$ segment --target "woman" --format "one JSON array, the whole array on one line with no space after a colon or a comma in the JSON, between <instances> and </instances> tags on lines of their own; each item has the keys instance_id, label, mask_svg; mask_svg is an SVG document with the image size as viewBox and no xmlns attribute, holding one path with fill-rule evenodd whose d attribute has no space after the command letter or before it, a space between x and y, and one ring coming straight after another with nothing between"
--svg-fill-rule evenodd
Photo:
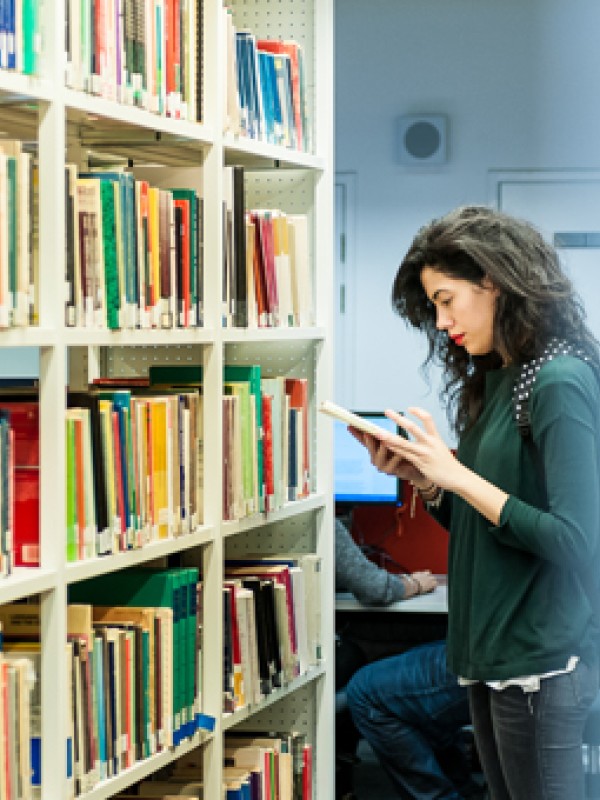
<instances>
[{"instance_id":1,"label":"woman","mask_svg":"<svg viewBox=\"0 0 600 800\"><path fill-rule=\"evenodd\" d=\"M493 800L580 800L583 796L581 738L587 711L598 690L598 604L600 518L600 366L597 342L584 323L584 314L555 252L529 224L484 207L463 207L428 225L417 234L396 275L392 303L401 317L428 337L429 357L443 366L444 396L459 441L456 458L441 439L429 414L418 407L408 410L413 420L387 411L410 435L410 440L386 434L381 440L355 431L379 469L412 481L433 514L450 530L448 664L467 686L477 746Z\"/></svg>"}]
</instances>

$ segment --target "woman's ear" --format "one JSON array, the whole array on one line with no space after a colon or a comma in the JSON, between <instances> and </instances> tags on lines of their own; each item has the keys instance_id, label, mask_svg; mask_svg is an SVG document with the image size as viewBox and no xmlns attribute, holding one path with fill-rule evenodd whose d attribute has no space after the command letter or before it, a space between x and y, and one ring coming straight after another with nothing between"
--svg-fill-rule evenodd
<instances>
[{"instance_id":1,"label":"woman's ear","mask_svg":"<svg viewBox=\"0 0 600 800\"><path fill-rule=\"evenodd\" d=\"M496 298L500 295L500 290L494 282L487 275L482 279L481 284L482 288L493 293Z\"/></svg>"}]
</instances>

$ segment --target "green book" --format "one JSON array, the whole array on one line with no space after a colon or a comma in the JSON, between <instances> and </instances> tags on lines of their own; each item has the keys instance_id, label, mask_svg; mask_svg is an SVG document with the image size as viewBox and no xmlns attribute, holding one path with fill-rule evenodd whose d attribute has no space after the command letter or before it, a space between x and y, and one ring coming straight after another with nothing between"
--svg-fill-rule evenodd
<instances>
[{"instance_id":1,"label":"green book","mask_svg":"<svg viewBox=\"0 0 600 800\"><path fill-rule=\"evenodd\" d=\"M140 567L136 567L100 576L76 583L69 587L69 602L81 602L99 605L126 605L134 607L165 607L173 609L173 717L172 724L174 745L181 741L181 714L183 694L182 680L185 666L185 653L180 637L182 630L180 622L180 595L175 576L176 570L145 569Z\"/></svg>"},{"instance_id":2,"label":"green book","mask_svg":"<svg viewBox=\"0 0 600 800\"><path fill-rule=\"evenodd\" d=\"M78 543L76 506L75 457L75 424L74 420L67 417L66 420L66 511L67 533L67 551L66 556L68 562L75 562L78 558Z\"/></svg>"},{"instance_id":3,"label":"green book","mask_svg":"<svg viewBox=\"0 0 600 800\"><path fill-rule=\"evenodd\" d=\"M189 282L193 321L193 324L198 324L199 282L198 224L198 196L195 190L191 189L174 189L170 191L175 200L179 199L188 200L190 208L190 250L189 254L190 274L190 281Z\"/></svg>"},{"instance_id":4,"label":"green book","mask_svg":"<svg viewBox=\"0 0 600 800\"><path fill-rule=\"evenodd\" d=\"M100 180L102 212L102 247L105 283L106 322L109 329L118 329L120 325L120 309L121 303L119 277L118 273L114 190L112 180Z\"/></svg>"},{"instance_id":5,"label":"green book","mask_svg":"<svg viewBox=\"0 0 600 800\"><path fill-rule=\"evenodd\" d=\"M22 9L22 26L23 48L23 73L32 75L37 73L38 69L38 45L39 27L38 14L39 0L23 0Z\"/></svg>"}]
</instances>

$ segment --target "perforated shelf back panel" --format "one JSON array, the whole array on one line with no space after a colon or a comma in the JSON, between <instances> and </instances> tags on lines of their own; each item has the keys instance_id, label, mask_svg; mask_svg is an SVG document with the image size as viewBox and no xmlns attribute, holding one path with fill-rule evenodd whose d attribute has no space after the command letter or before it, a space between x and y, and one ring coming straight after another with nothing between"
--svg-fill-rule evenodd
<instances>
[{"instance_id":1,"label":"perforated shelf back panel","mask_svg":"<svg viewBox=\"0 0 600 800\"><path fill-rule=\"evenodd\" d=\"M316 511L307 513L266 525L229 537L225 541L225 548L226 558L241 558L259 553L264 557L281 554L303 554L315 552L316 543L315 522Z\"/></svg>"},{"instance_id":2,"label":"perforated shelf back panel","mask_svg":"<svg viewBox=\"0 0 600 800\"><path fill-rule=\"evenodd\" d=\"M316 39L315 22L315 7L318 0L295 0L285 3L280 0L234 0L228 4L232 11L235 29L251 31L258 39L295 40L303 48L304 72L309 121L311 121L311 140L314 141L314 121L315 67L314 43Z\"/></svg>"},{"instance_id":3,"label":"perforated shelf back panel","mask_svg":"<svg viewBox=\"0 0 600 800\"><path fill-rule=\"evenodd\" d=\"M114 378L147 377L151 366L181 364L202 364L203 358L203 345L171 345L167 346L121 347L103 348L103 355L104 361L102 367L104 376Z\"/></svg>"},{"instance_id":4,"label":"perforated shelf back panel","mask_svg":"<svg viewBox=\"0 0 600 800\"><path fill-rule=\"evenodd\" d=\"M237 727L241 729L279 732L294 731L306 733L308 742L315 742L315 691L317 691L316 682L312 682L286 696L240 723Z\"/></svg>"}]
</instances>

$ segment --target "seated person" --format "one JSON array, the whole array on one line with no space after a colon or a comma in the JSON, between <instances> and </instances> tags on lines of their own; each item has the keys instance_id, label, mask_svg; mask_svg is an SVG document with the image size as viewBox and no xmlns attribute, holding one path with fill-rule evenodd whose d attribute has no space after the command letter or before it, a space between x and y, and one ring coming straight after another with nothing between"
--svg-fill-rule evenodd
<instances>
[{"instance_id":1,"label":"seated person","mask_svg":"<svg viewBox=\"0 0 600 800\"><path fill-rule=\"evenodd\" d=\"M470 721L466 687L459 685L456 678L447 668L445 640L418 646L398 655L388 657L364 666L353 675L346 688L347 704L356 727L369 743L389 777L400 798L420 800L458 800L485 796L483 790L471 777L471 763L462 741L463 729Z\"/></svg>"},{"instance_id":2,"label":"seated person","mask_svg":"<svg viewBox=\"0 0 600 800\"><path fill-rule=\"evenodd\" d=\"M471 780L470 765L463 743L463 728L470 722L466 690L447 669L445 641L439 641L418 646L405 652L368 663L369 656L343 631L338 632L336 650L336 797L352 799L353 767L359 736L364 736L381 762L401 798L448 800L481 796L481 788ZM392 574L370 562L362 552L340 520L336 520L336 590L351 591L364 605L385 605L433 590L438 583L429 571L401 575Z\"/></svg>"},{"instance_id":3,"label":"seated person","mask_svg":"<svg viewBox=\"0 0 600 800\"><path fill-rule=\"evenodd\" d=\"M433 590L436 585L436 578L429 572L416 572L411 575L397 575L390 573L368 560L354 541L343 523L336 518L335 531L335 560L336 590L350 591L364 605L385 605ZM343 636L343 630L336 637L336 796L340 798L351 796L353 765L356 759L356 749L360 736L353 723L349 712L346 706L344 688L355 671L370 661L367 654L352 640Z\"/></svg>"}]
</instances>

